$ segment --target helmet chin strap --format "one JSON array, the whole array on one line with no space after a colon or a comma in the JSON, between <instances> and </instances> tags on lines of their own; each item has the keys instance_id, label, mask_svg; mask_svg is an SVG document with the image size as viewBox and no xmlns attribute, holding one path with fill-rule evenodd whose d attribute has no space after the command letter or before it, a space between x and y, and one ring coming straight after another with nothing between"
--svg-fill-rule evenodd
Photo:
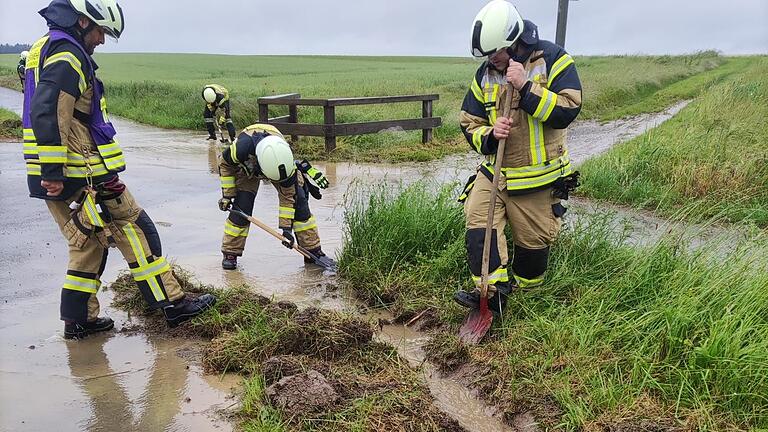
<instances>
[{"instance_id":1,"label":"helmet chin strap","mask_svg":"<svg viewBox=\"0 0 768 432\"><path fill-rule=\"evenodd\" d=\"M84 41L86 35L96 27L97 27L97 24L93 21L89 19L89 24L87 27L83 28L78 24L80 23L76 23L74 27L75 27L76 32L82 41Z\"/></svg>"},{"instance_id":2,"label":"helmet chin strap","mask_svg":"<svg viewBox=\"0 0 768 432\"><path fill-rule=\"evenodd\" d=\"M519 63L523 63L527 61L533 51L532 47L518 40L516 43L511 46L506 48L508 54L512 60ZM518 46L523 49L523 53L520 55L515 54Z\"/></svg>"}]
</instances>

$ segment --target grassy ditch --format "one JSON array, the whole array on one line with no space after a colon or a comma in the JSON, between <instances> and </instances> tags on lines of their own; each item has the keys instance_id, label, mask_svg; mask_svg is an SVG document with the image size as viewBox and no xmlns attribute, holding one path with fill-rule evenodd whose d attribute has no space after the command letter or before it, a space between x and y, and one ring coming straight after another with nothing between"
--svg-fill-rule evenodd
<instances>
[{"instance_id":1,"label":"grassy ditch","mask_svg":"<svg viewBox=\"0 0 768 432\"><path fill-rule=\"evenodd\" d=\"M0 108L0 139L19 141L22 139L22 125L20 117L13 112L2 108Z\"/></svg>"},{"instance_id":2,"label":"grassy ditch","mask_svg":"<svg viewBox=\"0 0 768 432\"><path fill-rule=\"evenodd\" d=\"M257 97L296 92L307 98L346 97L436 93L441 96L434 106L434 115L443 117L443 126L435 130L433 143L426 146L420 144L420 131L398 131L340 138L337 150L331 154L325 154L322 139L302 138L296 145L299 155L315 159L373 161L431 160L452 153L466 151L468 147L460 132L457 120L461 104L479 62L466 58L412 57L294 56L231 56L188 54L96 54L100 75L106 84L111 112L140 122L162 127L204 130L200 92L202 86L213 81L223 85L231 91L235 126L241 128L258 120ZM690 96L707 84L706 80L689 82L686 92L671 92L659 101L649 102L657 92L685 79L716 68L729 60L709 51L683 56L641 56L581 57L576 59L583 85L585 104L581 119L614 119L628 106L633 106L633 112L659 111L666 107L663 103ZM341 107L336 109L337 122L344 123L421 117L421 106L418 102L396 104ZM16 57L0 54L0 85L19 88L15 70ZM323 111L316 107L300 107L298 120L309 123L323 123ZM286 107L271 109L271 116L287 114Z\"/></svg>"},{"instance_id":3,"label":"grassy ditch","mask_svg":"<svg viewBox=\"0 0 768 432\"><path fill-rule=\"evenodd\" d=\"M616 146L605 154L587 161L581 168L584 186L579 192L589 196L656 210L666 215L678 214L684 206L690 208L685 213L686 218L693 221L706 220L715 217L729 221L748 221L763 227L768 226L768 124L764 121L768 116L768 107L764 102L768 97L768 57L733 60L732 65L739 65L738 71L729 73L668 122L630 141ZM697 204L691 211L690 203Z\"/></svg>"},{"instance_id":4,"label":"grassy ditch","mask_svg":"<svg viewBox=\"0 0 768 432\"><path fill-rule=\"evenodd\" d=\"M193 283L188 272L174 268L187 293L213 292L220 298L213 310L176 329L167 329L160 312L148 312L129 274L122 274L110 287L115 293L114 306L142 317L136 330L209 340L204 349L202 362L208 372L240 372L245 378L239 422L240 429L246 431L380 431L403 430L426 431L463 431L461 427L434 406L429 391L421 380L420 374L399 357L393 348L372 340L374 330L371 323L343 314L310 308L299 311L291 302L276 302L254 293L244 286L225 289L218 289Z\"/></svg>"},{"instance_id":5,"label":"grassy ditch","mask_svg":"<svg viewBox=\"0 0 768 432\"><path fill-rule=\"evenodd\" d=\"M545 286L512 295L505 319L497 321L491 338L479 347L462 347L453 335L466 312L451 304L450 296L456 288L468 286L460 205L449 200L453 187L434 192L431 187L416 184L398 194L375 190L370 200L347 203L348 228L340 261L341 275L369 302L387 304L402 313L429 306L438 311L444 326L427 348L431 360L475 387L491 401L506 409L505 416L511 424L521 413L530 413L547 427L580 430L739 430L768 427L768 320L768 240L763 237L737 247L714 239L698 250L687 247L686 233L670 233L651 246L634 248L626 245L627 233L617 229L613 214L596 214L566 229L552 250L551 265Z\"/></svg>"}]
</instances>

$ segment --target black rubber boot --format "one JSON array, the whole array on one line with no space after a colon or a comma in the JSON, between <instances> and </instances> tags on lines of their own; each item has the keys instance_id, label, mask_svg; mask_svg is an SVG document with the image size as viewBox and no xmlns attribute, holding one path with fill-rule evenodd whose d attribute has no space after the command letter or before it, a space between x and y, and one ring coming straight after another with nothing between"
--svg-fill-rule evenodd
<instances>
[{"instance_id":1,"label":"black rubber boot","mask_svg":"<svg viewBox=\"0 0 768 432\"><path fill-rule=\"evenodd\" d=\"M216 297L211 294L204 294L196 298L186 296L180 300L174 301L171 305L164 308L163 311L165 315L168 326L173 328L184 322L189 320L202 313L213 306L216 302Z\"/></svg>"},{"instance_id":2,"label":"black rubber boot","mask_svg":"<svg viewBox=\"0 0 768 432\"><path fill-rule=\"evenodd\" d=\"M506 285L497 285L497 293L492 296L488 299L489 309L493 312L497 314L501 313L506 306L508 296L511 291L511 286L504 284ZM480 296L478 291L469 292L460 290L454 294L454 301L464 307L471 309L479 308Z\"/></svg>"},{"instance_id":3,"label":"black rubber boot","mask_svg":"<svg viewBox=\"0 0 768 432\"><path fill-rule=\"evenodd\" d=\"M226 270L232 270L236 269L237 265L237 256L232 254L226 254L225 252L222 262L222 268Z\"/></svg>"},{"instance_id":4,"label":"black rubber boot","mask_svg":"<svg viewBox=\"0 0 768 432\"><path fill-rule=\"evenodd\" d=\"M114 326L114 321L110 318L100 317L95 320L84 324L65 322L64 335L64 339L81 339L91 334L111 330Z\"/></svg>"},{"instance_id":5,"label":"black rubber boot","mask_svg":"<svg viewBox=\"0 0 768 432\"><path fill-rule=\"evenodd\" d=\"M307 249L307 251L319 258L320 257L322 257L326 256L320 247L313 249ZM304 263L307 264L313 264L314 260L310 258L304 257Z\"/></svg>"}]
</instances>

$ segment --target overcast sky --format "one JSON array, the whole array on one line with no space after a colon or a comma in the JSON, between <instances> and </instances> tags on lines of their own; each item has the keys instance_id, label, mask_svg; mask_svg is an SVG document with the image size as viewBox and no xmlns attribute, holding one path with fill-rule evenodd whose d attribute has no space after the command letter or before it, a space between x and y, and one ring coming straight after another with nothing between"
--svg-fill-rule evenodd
<instances>
[{"instance_id":1,"label":"overcast sky","mask_svg":"<svg viewBox=\"0 0 768 432\"><path fill-rule=\"evenodd\" d=\"M473 18L486 0L205 0L121 0L121 5L126 15L125 33L118 44L108 42L101 52L192 52L234 54L321 54L469 56L469 31ZM714 48L728 54L768 53L768 0L580 0L571 2L566 48L576 54L676 54ZM46 30L43 19L35 12L49 3L45 0L0 0L0 43L32 42ZM537 23L543 38L554 40L557 0L516 0L516 4L523 16Z\"/></svg>"}]
</instances>

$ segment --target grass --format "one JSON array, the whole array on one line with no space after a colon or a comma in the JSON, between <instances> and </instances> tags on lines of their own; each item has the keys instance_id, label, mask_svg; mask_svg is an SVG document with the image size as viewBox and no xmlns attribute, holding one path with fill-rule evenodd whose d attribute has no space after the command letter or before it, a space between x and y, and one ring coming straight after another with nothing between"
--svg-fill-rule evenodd
<instances>
[{"instance_id":1,"label":"grass","mask_svg":"<svg viewBox=\"0 0 768 432\"><path fill-rule=\"evenodd\" d=\"M2 108L0 108L0 139L7 139L20 140L22 137L22 126L20 117L13 112Z\"/></svg>"},{"instance_id":2,"label":"grass","mask_svg":"<svg viewBox=\"0 0 768 432\"><path fill-rule=\"evenodd\" d=\"M457 124L460 107L478 62L465 58L413 57L267 56L235 56L180 54L97 54L101 77L106 82L111 112L144 123L167 128L203 129L200 89L205 84L216 81L231 90L235 126L241 128L258 120L256 100L260 96L297 92L304 97L338 97L436 93L441 96L434 106L434 114L443 118L443 126L435 130L434 142L426 146L420 143L420 131L384 133L340 138L338 149L330 155L325 153L321 139L303 138L297 144L297 153L312 159L375 161L431 160L451 153L466 151L467 146ZM581 119L614 119L629 105L636 112L657 111L666 107L662 103L692 95L709 83L707 79L689 81L684 91L669 92L663 97L653 99L658 91L731 61L710 51L684 56L633 56L576 58L583 84L585 105ZM337 122L354 122L421 117L421 106L417 103L396 104L337 108ZM0 85L18 88L14 55L0 55ZM299 111L300 122L323 123L322 110L303 106ZM285 115L284 107L270 114Z\"/></svg>"},{"instance_id":3,"label":"grass","mask_svg":"<svg viewBox=\"0 0 768 432\"><path fill-rule=\"evenodd\" d=\"M768 226L768 124L764 121L768 116L768 107L764 102L768 97L768 57L738 59L719 69L725 75L713 82L699 98L666 123L630 141L616 146L605 154L587 161L581 168L584 186L579 192L594 198L610 200L656 210L668 216L677 213L692 202L697 203L694 211L687 211L686 217L694 222L716 217L730 221L748 221L762 227Z\"/></svg>"},{"instance_id":4,"label":"grass","mask_svg":"<svg viewBox=\"0 0 768 432\"><path fill-rule=\"evenodd\" d=\"M208 340L203 351L203 364L208 372L240 372L245 378L238 419L240 429L246 431L306 430L311 431L383 431L400 430L427 431L463 431L455 421L449 419L432 404L432 398L418 371L413 369L399 357L394 348L372 340L374 330L371 323L346 314L309 308L300 311L290 302L274 302L253 292L246 286L219 289L195 283L188 272L174 266L174 271L186 293L214 292L219 300L211 311L176 329L166 329L160 312L148 312L129 274L123 273L109 288L115 292L113 306L142 317L139 330L152 333L164 333L175 336L203 338ZM312 390L317 384L313 374L321 374L325 383L332 388L334 398L317 396Z\"/></svg>"},{"instance_id":5,"label":"grass","mask_svg":"<svg viewBox=\"0 0 768 432\"><path fill-rule=\"evenodd\" d=\"M347 203L348 228L340 261L341 275L369 301L397 308L431 307L441 311L442 321L454 326L426 348L433 361L452 370L464 363L474 368L473 385L490 400L507 410L506 419L511 422L517 413L531 411L548 427L569 430L738 430L768 428L768 281L768 240L764 235L736 247L727 239L707 241L706 248L691 249L686 242L696 233L672 232L648 247L627 247L627 233L617 229L612 214L597 214L566 229L552 250L551 263L545 286L512 295L505 319L497 321L491 340L464 353L452 335L466 312L451 304L450 296L455 289L468 286L460 206L447 198L455 188L447 187L435 192L433 187L416 184L399 193L373 191L371 200Z\"/></svg>"}]
</instances>

